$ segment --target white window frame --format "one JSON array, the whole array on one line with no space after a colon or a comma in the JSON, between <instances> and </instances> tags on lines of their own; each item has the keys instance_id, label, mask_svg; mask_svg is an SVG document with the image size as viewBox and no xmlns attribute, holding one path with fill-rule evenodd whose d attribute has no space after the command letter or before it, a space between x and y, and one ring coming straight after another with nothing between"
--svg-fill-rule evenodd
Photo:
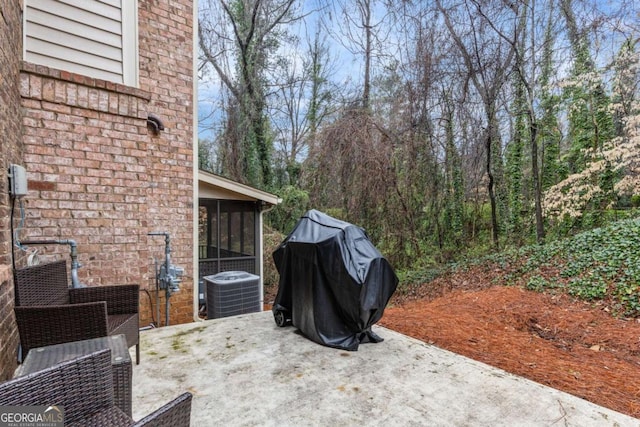
<instances>
[{"instance_id":1,"label":"white window frame","mask_svg":"<svg viewBox=\"0 0 640 427\"><path fill-rule=\"evenodd\" d=\"M123 43L123 77L125 86L139 87L139 48L138 25L138 0L123 0L122 11Z\"/></svg>"}]
</instances>

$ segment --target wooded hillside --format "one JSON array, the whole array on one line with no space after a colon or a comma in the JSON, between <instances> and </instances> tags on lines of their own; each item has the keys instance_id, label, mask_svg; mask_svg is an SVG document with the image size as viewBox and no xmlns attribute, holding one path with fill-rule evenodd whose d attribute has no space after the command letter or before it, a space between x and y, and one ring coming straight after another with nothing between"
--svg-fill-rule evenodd
<instances>
[{"instance_id":1,"label":"wooded hillside","mask_svg":"<svg viewBox=\"0 0 640 427\"><path fill-rule=\"evenodd\" d=\"M630 0L603 2L592 0L441 0L419 1L346 0L303 2L292 0L209 0L200 2L200 54L201 114L200 167L270 191L282 197L284 203L267 216L273 226L286 234L302 213L311 207L364 227L376 245L398 269L411 269L513 246L551 240L626 217L634 217L640 202L640 51L640 4Z\"/></svg>"}]
</instances>

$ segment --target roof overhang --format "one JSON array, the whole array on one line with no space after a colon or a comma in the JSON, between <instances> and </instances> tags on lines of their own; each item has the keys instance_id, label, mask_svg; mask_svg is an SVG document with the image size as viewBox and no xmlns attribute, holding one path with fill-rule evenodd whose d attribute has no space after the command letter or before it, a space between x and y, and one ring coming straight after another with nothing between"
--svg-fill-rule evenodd
<instances>
[{"instance_id":1,"label":"roof overhang","mask_svg":"<svg viewBox=\"0 0 640 427\"><path fill-rule=\"evenodd\" d=\"M232 200L260 201L273 206L279 204L282 200L275 195L212 173L201 170L198 171L198 182L199 198L204 198Z\"/></svg>"}]
</instances>

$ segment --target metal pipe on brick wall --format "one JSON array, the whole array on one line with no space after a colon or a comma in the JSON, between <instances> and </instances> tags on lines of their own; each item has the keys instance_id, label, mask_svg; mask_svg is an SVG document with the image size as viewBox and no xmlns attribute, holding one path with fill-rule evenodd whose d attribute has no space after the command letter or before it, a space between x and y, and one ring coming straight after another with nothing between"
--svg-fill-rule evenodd
<instances>
[{"instance_id":1,"label":"metal pipe on brick wall","mask_svg":"<svg viewBox=\"0 0 640 427\"><path fill-rule=\"evenodd\" d=\"M75 240L69 239L65 239L63 240L33 240L21 241L21 244L26 245L46 245L51 244L68 245L70 246L71 268L71 282L73 288L80 288L84 286L79 283L78 270L81 266L77 259L78 254L77 249L77 244Z\"/></svg>"}]
</instances>

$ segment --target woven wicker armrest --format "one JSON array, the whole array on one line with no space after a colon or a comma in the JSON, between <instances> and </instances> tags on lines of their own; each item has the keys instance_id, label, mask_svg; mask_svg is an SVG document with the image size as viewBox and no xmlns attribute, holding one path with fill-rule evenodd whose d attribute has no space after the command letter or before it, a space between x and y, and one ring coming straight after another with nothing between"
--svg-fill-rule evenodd
<instances>
[{"instance_id":1,"label":"woven wicker armrest","mask_svg":"<svg viewBox=\"0 0 640 427\"><path fill-rule=\"evenodd\" d=\"M139 307L139 285L122 285L100 286L69 289L70 302L73 304L100 301L107 301L108 315L119 314L131 314L138 313Z\"/></svg>"},{"instance_id":2,"label":"woven wicker armrest","mask_svg":"<svg viewBox=\"0 0 640 427\"><path fill-rule=\"evenodd\" d=\"M14 308L22 347L25 357L30 349L38 347L107 336L108 332L107 312L106 301L89 303L53 306L31 306Z\"/></svg>"},{"instance_id":3,"label":"woven wicker armrest","mask_svg":"<svg viewBox=\"0 0 640 427\"><path fill-rule=\"evenodd\" d=\"M5 382L0 384L0 405L14 405L18 406L41 405L59 405L64 406L65 414L65 424L81 421L95 413L113 407L113 394L110 350L105 349L68 361L64 362L34 373Z\"/></svg>"},{"instance_id":4,"label":"woven wicker armrest","mask_svg":"<svg viewBox=\"0 0 640 427\"><path fill-rule=\"evenodd\" d=\"M134 424L137 427L145 426L164 427L189 427L190 423L190 419L192 395L191 393L185 392L176 398Z\"/></svg>"}]
</instances>

